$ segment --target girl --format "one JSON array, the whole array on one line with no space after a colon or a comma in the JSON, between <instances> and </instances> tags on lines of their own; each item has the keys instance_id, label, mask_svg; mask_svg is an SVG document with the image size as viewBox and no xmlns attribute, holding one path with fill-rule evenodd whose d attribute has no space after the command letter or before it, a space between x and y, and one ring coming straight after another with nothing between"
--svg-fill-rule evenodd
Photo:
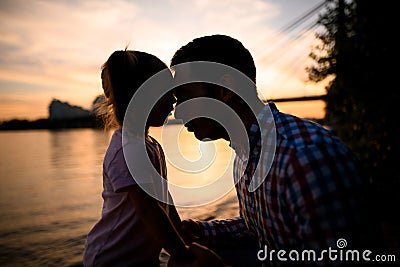
<instances>
[{"instance_id":1,"label":"girl","mask_svg":"<svg viewBox=\"0 0 400 267\"><path fill-rule=\"evenodd\" d=\"M176 230L181 220L174 206L169 206L169 215L162 204L142 190L132 177L125 161L122 143L122 125L127 107L136 90L149 78L158 72L167 69L166 64L156 57L145 52L124 50L112 53L102 68L102 85L106 99L102 108L106 125L117 126L105 155L103 165L103 191L102 196L104 200L101 219L97 222L87 236L83 262L84 266L144 266L148 267L159 266L159 255L162 247L173 257L183 260L190 258L188 248ZM146 127L153 126L161 126L170 112L172 111L175 100L171 92L166 94L157 102L149 116ZM161 147L157 141L147 134L144 138L148 155L159 174L166 178L166 168L164 155Z\"/></svg>"}]
</instances>

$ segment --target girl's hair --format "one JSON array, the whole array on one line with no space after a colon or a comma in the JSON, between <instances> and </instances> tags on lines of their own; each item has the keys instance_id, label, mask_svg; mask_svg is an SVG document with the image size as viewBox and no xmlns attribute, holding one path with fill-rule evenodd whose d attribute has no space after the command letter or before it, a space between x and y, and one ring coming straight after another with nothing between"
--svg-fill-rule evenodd
<instances>
[{"instance_id":1,"label":"girl's hair","mask_svg":"<svg viewBox=\"0 0 400 267\"><path fill-rule=\"evenodd\" d=\"M149 78L158 72L167 68L167 65L155 56L141 51L123 50L119 50L112 53L106 62L102 66L101 77L102 81L102 85L106 99L99 107L99 115L103 118L104 127L107 129L117 127L122 127L122 125L127 108L131 99L140 86Z\"/></svg>"}]
</instances>

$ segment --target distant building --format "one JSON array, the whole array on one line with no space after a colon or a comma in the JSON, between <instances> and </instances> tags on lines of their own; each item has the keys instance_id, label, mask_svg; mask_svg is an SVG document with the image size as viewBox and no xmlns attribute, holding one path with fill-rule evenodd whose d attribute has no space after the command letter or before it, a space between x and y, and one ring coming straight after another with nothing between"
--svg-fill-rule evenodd
<instances>
[{"instance_id":1,"label":"distant building","mask_svg":"<svg viewBox=\"0 0 400 267\"><path fill-rule=\"evenodd\" d=\"M90 111L92 114L97 115L99 110L100 105L106 101L106 99L104 95L105 94L101 94L96 97L92 103L92 105Z\"/></svg>"},{"instance_id":2,"label":"distant building","mask_svg":"<svg viewBox=\"0 0 400 267\"><path fill-rule=\"evenodd\" d=\"M91 112L80 107L71 105L69 103L60 101L61 100L53 99L50 104L49 107L49 119L50 121L71 120L85 118L87 118L91 116Z\"/></svg>"}]
</instances>

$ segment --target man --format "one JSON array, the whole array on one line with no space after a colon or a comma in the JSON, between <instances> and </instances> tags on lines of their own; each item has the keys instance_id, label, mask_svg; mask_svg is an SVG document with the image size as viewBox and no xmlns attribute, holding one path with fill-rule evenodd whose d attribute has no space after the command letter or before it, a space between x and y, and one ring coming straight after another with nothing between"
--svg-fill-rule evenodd
<instances>
[{"instance_id":1,"label":"man","mask_svg":"<svg viewBox=\"0 0 400 267\"><path fill-rule=\"evenodd\" d=\"M181 231L188 241L194 241L209 247L216 247L227 244L236 243L255 237L258 242L259 249L292 251L315 250L317 257L322 250L344 248L337 245L338 240L347 241L346 249L357 248L365 244L362 235L365 230L362 226L363 200L363 177L360 172L357 160L349 149L338 139L320 125L288 114L281 113L271 101L266 106L258 97L255 86L243 91L235 76L228 72L218 74L219 84L202 82L182 83L174 90L177 101L176 117L183 120L188 130L194 133L198 140L215 140L221 138L228 140L236 153L233 172L240 210L240 217L231 219L211 221L198 221L188 220L183 222ZM175 72L175 79L179 80L185 75L179 66L184 63L193 62L213 62L226 65L239 71L256 84L256 68L250 52L236 39L222 35L213 35L197 38L182 47L176 52L171 61L171 67ZM225 123L200 114L209 114L210 105L204 104L193 105L192 111L183 112L178 108L186 101L205 98L220 101L221 107L228 106L240 119L248 134L248 155L244 155L240 144L231 140L232 131L227 131ZM264 261L269 266L289 264L270 254ZM318 264L337 264L326 256ZM313 259L306 261L300 260L296 263L314 265ZM196 252L206 251L203 246ZM170 267L175 264L172 259ZM271 146L271 135L274 140ZM252 180L258 183L255 187ZM256 249L253 257L257 256ZM226 264L229 259L224 258Z\"/></svg>"}]
</instances>

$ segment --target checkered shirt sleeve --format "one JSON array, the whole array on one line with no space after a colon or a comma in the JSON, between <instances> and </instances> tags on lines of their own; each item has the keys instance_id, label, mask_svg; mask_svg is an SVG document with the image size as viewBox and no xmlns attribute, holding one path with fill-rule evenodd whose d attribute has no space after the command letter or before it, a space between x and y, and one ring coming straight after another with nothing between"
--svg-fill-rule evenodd
<instances>
[{"instance_id":1,"label":"checkered shirt sleeve","mask_svg":"<svg viewBox=\"0 0 400 267\"><path fill-rule=\"evenodd\" d=\"M200 223L202 227L202 241L206 244L210 245L214 245L233 244L245 239L254 239L254 234L249 231L242 217L239 216L231 219L219 220L205 221L201 221Z\"/></svg>"}]
</instances>

